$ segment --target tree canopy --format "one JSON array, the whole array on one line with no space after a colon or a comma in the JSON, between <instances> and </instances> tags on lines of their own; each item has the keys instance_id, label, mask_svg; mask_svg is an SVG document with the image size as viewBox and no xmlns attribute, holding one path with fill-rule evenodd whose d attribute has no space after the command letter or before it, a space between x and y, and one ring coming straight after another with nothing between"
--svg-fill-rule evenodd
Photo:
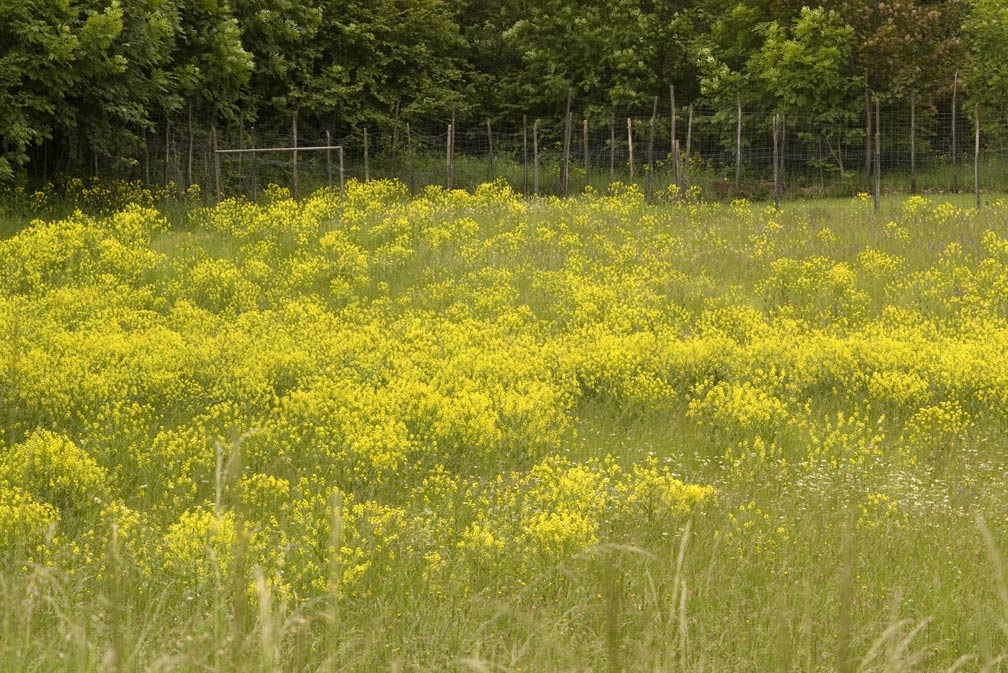
<instances>
[{"instance_id":1,"label":"tree canopy","mask_svg":"<svg viewBox=\"0 0 1008 673\"><path fill-rule=\"evenodd\" d=\"M42 177L38 157L57 157L50 171L82 169L98 156L111 161L131 156L144 134L195 117L203 124L243 119L280 128L294 111L343 131L400 119L441 124L452 111L478 119L512 120L522 114L557 115L571 89L587 113L639 106L675 87L681 101L705 100L727 106L742 94L749 105L813 115L826 130L858 115L865 87L885 101L903 101L912 94L926 107L947 99L953 72L959 69L968 98L1003 112L1008 94L1008 10L1001 0L823 0L816 6L791 0L625 0L269 0L0 0L0 107L0 182Z\"/></svg>"}]
</instances>

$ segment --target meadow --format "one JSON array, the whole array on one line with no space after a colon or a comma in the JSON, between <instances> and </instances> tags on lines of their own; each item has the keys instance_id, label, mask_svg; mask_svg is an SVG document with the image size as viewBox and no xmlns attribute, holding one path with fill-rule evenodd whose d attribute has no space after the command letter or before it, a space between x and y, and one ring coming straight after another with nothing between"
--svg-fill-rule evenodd
<instances>
[{"instance_id":1,"label":"meadow","mask_svg":"<svg viewBox=\"0 0 1008 673\"><path fill-rule=\"evenodd\" d=\"M994 671L1008 669L1008 585L1002 555L1008 543L1008 203L994 199L977 212L960 198L889 197L876 215L868 197L783 204L709 203L671 189L649 204L634 186L567 199L523 200L501 182L466 192L429 188L414 196L396 181L349 182L345 199L325 189L299 202L273 186L257 205L238 200L166 210L146 191L125 192L126 206L2 223L0 274L0 669L13 673L61 671L650 671ZM47 194L23 196L44 211Z\"/></svg>"}]
</instances>

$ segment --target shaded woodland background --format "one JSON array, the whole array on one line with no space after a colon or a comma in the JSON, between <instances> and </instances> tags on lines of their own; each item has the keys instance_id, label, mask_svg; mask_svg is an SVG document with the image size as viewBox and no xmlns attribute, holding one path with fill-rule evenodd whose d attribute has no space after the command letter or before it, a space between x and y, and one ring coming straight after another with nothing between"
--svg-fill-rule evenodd
<instances>
[{"instance_id":1,"label":"shaded woodland background","mask_svg":"<svg viewBox=\"0 0 1008 673\"><path fill-rule=\"evenodd\" d=\"M719 0L541 0L537 2L468 0L127 0L0 0L0 183L31 184L67 175L113 177L184 178L194 138L205 148L216 131L231 146L289 141L295 113L303 138L356 138L369 127L376 157L402 152L405 123L437 153L450 120L481 138L506 133L514 150L524 125L539 117L558 129L567 115L568 95L577 123L589 119L603 146L614 118L625 141L625 116L652 117L660 100L667 157L672 144L668 129L674 95L683 134L688 105L697 109L698 141L716 145L705 153L734 152L737 103L749 114L742 146L767 147L770 119L779 112L791 121L806 166L841 173L859 170L856 151L864 146L866 105L875 100L901 120L893 136L903 138L912 98L921 133L941 140L923 149L945 155L954 93L958 98L965 137L979 108L985 137L996 144L1005 134L1008 99L1008 7L1000 1L834 0L812 8L789 0L741 0L728 8Z\"/></svg>"}]
</instances>

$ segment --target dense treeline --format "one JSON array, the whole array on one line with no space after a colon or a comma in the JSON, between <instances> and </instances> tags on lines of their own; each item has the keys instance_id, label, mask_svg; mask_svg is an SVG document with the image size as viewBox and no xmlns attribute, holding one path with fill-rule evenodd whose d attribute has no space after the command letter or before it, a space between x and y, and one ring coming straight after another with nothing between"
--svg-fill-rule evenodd
<instances>
[{"instance_id":1,"label":"dense treeline","mask_svg":"<svg viewBox=\"0 0 1008 673\"><path fill-rule=\"evenodd\" d=\"M719 0L500 0L0 0L0 182L49 176L133 155L146 136L171 127L225 123L281 128L296 110L303 121L339 131L403 119L418 124L441 122L450 114L512 122L522 114L557 115L572 88L580 107L588 112L639 105L674 86L680 101L704 100L727 109L743 93L748 105L813 115L826 127L844 128L863 114L866 89L890 103L914 96L923 108L947 104L956 71L968 98L1003 115L1008 103L1008 6L1001 0L830 0L811 8L796 0L740 0L730 7Z\"/></svg>"}]
</instances>

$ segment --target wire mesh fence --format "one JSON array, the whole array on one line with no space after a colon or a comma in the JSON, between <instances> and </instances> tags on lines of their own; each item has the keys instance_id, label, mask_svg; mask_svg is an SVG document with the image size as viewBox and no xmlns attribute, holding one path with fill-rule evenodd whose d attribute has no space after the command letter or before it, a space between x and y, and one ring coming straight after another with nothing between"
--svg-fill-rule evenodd
<instances>
[{"instance_id":1,"label":"wire mesh fence","mask_svg":"<svg viewBox=\"0 0 1008 673\"><path fill-rule=\"evenodd\" d=\"M699 105L663 110L652 116L650 110L623 110L605 115L575 115L536 119L529 117L508 124L469 119L421 128L403 123L351 130L338 135L318 123L303 124L298 133L229 127L170 128L147 136L146 145L124 177L180 186L195 185L210 195L256 197L265 185L280 185L301 196L323 186L337 187L350 180L397 179L415 192L429 185L469 189L487 181L504 180L515 190L528 195L561 195L577 193L588 187L602 191L615 182L638 185L649 197L697 188L710 197L768 199L774 188L775 162L782 196L844 196L873 191L876 151L882 192L939 192L974 191L975 168L979 166L981 190L991 192L1008 191L1008 124L1003 117L984 118L984 110L880 105L876 127L873 110L847 114L843 121L825 124L811 114L783 114L775 139L773 110L719 109Z\"/></svg>"}]
</instances>

